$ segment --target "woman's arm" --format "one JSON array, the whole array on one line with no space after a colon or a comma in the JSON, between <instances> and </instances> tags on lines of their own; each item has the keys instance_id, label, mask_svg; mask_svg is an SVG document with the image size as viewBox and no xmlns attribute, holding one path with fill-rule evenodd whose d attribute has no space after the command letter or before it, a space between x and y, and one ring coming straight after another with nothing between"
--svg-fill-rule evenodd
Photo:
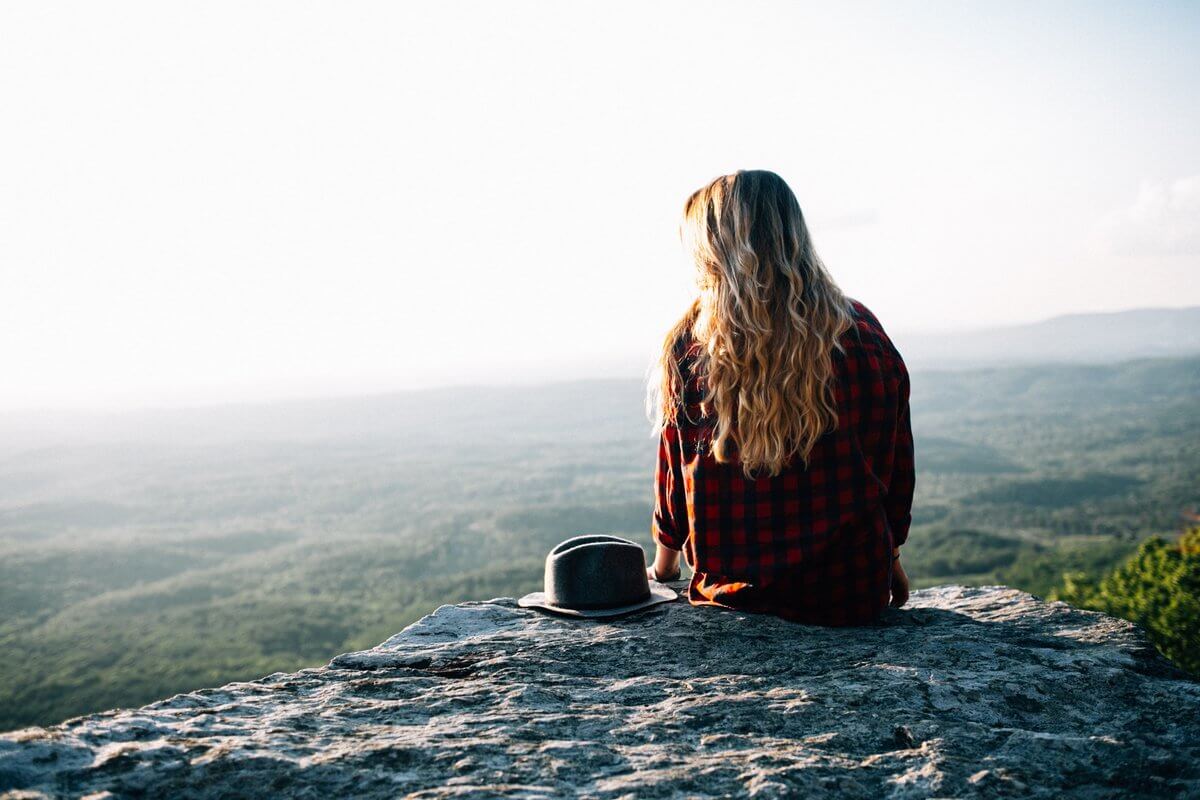
<instances>
[{"instance_id":1,"label":"woman's arm","mask_svg":"<svg viewBox=\"0 0 1200 800\"><path fill-rule=\"evenodd\" d=\"M906 542L911 524L911 514L915 485L915 467L910 408L910 383L907 369L900 360L901 377L898 386L898 410L893 455L892 473L885 506L892 535L892 565L890 585L891 605L895 607L903 606L909 598L909 579L900 560L900 546Z\"/></svg>"},{"instance_id":2,"label":"woman's arm","mask_svg":"<svg viewBox=\"0 0 1200 800\"><path fill-rule=\"evenodd\" d=\"M911 514L915 485L915 469L913 440L909 402L910 386L907 372L905 368L898 386L898 404L891 477L885 502L885 507L893 538L893 546L897 548L906 542L911 524Z\"/></svg>"},{"instance_id":3,"label":"woman's arm","mask_svg":"<svg viewBox=\"0 0 1200 800\"><path fill-rule=\"evenodd\" d=\"M909 579L899 559L899 548L894 548L890 588L891 599L890 604L894 607L901 607L906 603L909 597Z\"/></svg>"},{"instance_id":4,"label":"woman's arm","mask_svg":"<svg viewBox=\"0 0 1200 800\"><path fill-rule=\"evenodd\" d=\"M660 543L656 543L656 552L653 565L648 570L649 578L659 581L665 581L678 580L681 576L681 566L680 551L672 550L665 547Z\"/></svg>"},{"instance_id":5,"label":"woman's arm","mask_svg":"<svg viewBox=\"0 0 1200 800\"><path fill-rule=\"evenodd\" d=\"M688 522L686 514L686 497L680 461L678 428L667 424L660 433L655 473L654 508L652 519L651 536L657 546L653 565L647 569L650 577L656 580L676 580L680 574L680 554L688 535Z\"/></svg>"}]
</instances>

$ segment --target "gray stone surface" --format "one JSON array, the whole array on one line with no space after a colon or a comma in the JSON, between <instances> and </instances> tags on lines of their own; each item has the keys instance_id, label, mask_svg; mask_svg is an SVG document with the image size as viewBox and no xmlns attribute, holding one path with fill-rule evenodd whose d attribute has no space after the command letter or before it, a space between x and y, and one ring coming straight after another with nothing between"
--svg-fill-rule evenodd
<instances>
[{"instance_id":1,"label":"gray stone surface","mask_svg":"<svg viewBox=\"0 0 1200 800\"><path fill-rule=\"evenodd\" d=\"M443 607L372 650L341 655L327 666L184 694L136 710L114 711L0 736L0 789L10 796L271 797L275 796L552 797L696 797L828 795L842 797L1061 797L1200 796L1200 685L1172 669L1128 623L999 587L943 587L914 593L908 609L888 612L878 627L829 630L679 602L615 621L569 621L518 608L508 599Z\"/></svg>"}]
</instances>

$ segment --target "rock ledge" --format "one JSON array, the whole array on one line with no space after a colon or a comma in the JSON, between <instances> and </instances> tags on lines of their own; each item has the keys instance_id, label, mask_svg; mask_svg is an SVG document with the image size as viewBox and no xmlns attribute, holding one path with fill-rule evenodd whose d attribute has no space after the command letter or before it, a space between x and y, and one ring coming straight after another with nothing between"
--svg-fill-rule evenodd
<instances>
[{"instance_id":1,"label":"rock ledge","mask_svg":"<svg viewBox=\"0 0 1200 800\"><path fill-rule=\"evenodd\" d=\"M527 797L783 797L813 795L867 798L1200 796L1200 685L1174 669L1126 622L1001 587L946 587L915 592L908 606L867 629L827 629L678 602L623 620L579 623L518 608L510 598L442 607L374 649L340 656L324 667L185 694L135 710L115 711L0 735L0 793L7 797L72 796L224 797L302 796Z\"/></svg>"}]
</instances>

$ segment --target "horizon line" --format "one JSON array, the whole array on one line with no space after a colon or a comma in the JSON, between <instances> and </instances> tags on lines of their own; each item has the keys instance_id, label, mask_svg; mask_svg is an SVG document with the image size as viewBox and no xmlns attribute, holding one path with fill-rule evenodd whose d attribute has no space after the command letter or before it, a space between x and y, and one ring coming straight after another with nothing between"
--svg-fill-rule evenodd
<instances>
[{"instance_id":1,"label":"horizon line","mask_svg":"<svg viewBox=\"0 0 1200 800\"><path fill-rule=\"evenodd\" d=\"M41 415L106 416L163 411L178 411L251 407L387 397L393 395L452 390L524 388L593 382L648 380L653 366L651 360L639 376L625 366L637 360L629 353L593 359L595 366L608 370L618 369L616 373L555 379L530 373L524 378L459 382L448 380L403 387L359 387L342 391L322 392L283 389L273 394L260 388L257 392L267 396L184 401L116 402L81 405L5 406L0 401L0 413L25 417ZM1151 312L1200 312L1200 305L1144 306L1111 311L1067 312L1029 322L966 328L911 330L900 331L899 336L926 337L952 334L973 335L1034 327L1061 320L1086 317L1109 317ZM1088 363L1084 361L1047 360L1042 363L1015 358L1012 362L996 361L976 364L974 368L987 369L1040 364ZM229 383L192 389L191 394L210 392L255 392L254 387ZM920 364L921 359L919 355L911 361L918 372L964 371L952 361L941 367ZM1133 356L1111 360L1116 363L1149 358L1189 358L1188 354L1159 356ZM293 383L308 383L326 379L311 377L294 379ZM559 361L547 360L546 365L556 365ZM375 378L375 382L386 383L387 379Z\"/></svg>"}]
</instances>

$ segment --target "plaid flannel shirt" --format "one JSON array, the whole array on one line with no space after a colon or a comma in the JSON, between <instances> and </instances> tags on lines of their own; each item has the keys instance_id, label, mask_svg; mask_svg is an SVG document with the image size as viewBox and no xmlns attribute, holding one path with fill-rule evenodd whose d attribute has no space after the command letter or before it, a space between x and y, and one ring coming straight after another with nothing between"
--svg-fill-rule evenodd
<instances>
[{"instance_id":1,"label":"plaid flannel shirt","mask_svg":"<svg viewBox=\"0 0 1200 800\"><path fill-rule=\"evenodd\" d=\"M699 344L681 341L676 348L685 381L683 401L687 415L681 414L677 425L666 426L660 435L655 482L655 502L651 530L655 542L680 551L694 570L687 594L692 604L714 604L828 625L862 624L873 620L889 602L892 548L906 542L914 487L914 457L909 411L909 377L902 359L874 315L858 301L851 301L854 325L840 340L845 352L833 351L834 394L839 426L817 441L805 466L797 459L776 476L747 479L737 458L719 464L710 453L713 419L700 416L703 380L692 372Z\"/></svg>"}]
</instances>

